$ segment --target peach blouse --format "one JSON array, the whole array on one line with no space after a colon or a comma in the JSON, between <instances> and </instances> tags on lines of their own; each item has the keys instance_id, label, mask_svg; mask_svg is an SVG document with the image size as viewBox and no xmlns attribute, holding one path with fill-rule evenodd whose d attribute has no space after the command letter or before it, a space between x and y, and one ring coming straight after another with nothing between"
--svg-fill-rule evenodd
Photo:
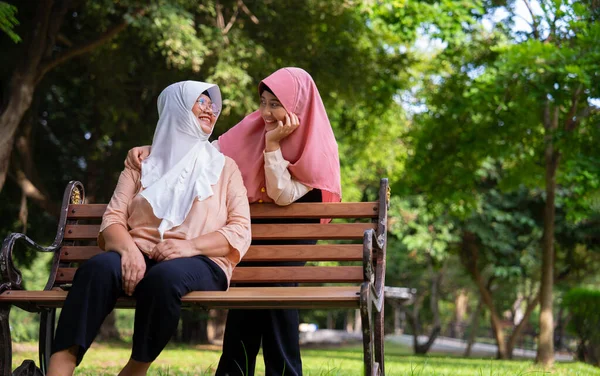
<instances>
[{"instance_id":1,"label":"peach blouse","mask_svg":"<svg viewBox=\"0 0 600 376\"><path fill-rule=\"evenodd\" d=\"M212 186L214 194L205 200L194 202L184 222L179 226L165 232L164 239L192 239L202 235L217 231L223 235L231 246L231 250L226 256L209 258L222 268L229 283L234 268L244 256L250 245L251 241L250 212L246 189L243 182L241 174L235 162L230 157L226 157L225 164L218 182ZM113 195L104 214L98 239L99 246L104 249L104 241L102 235L102 231L112 224L119 224L127 229L138 247L143 253L149 254L160 240L158 229L161 220L154 215L152 207L140 193L142 189L140 172L126 167L121 174Z\"/></svg>"}]
</instances>

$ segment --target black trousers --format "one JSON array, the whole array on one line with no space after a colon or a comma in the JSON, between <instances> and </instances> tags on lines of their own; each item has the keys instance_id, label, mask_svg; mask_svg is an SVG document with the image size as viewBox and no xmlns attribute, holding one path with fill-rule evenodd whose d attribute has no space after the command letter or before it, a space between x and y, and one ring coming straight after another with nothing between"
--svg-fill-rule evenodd
<instances>
[{"instance_id":1,"label":"black trousers","mask_svg":"<svg viewBox=\"0 0 600 376\"><path fill-rule=\"evenodd\" d=\"M299 343L299 314L297 309L267 309L263 310L249 309L232 309L228 311L223 343L223 350L217 370L216 376L254 376L257 355L262 344L265 367L265 375L270 376L292 375L297 376L302 376L302 364ZM260 266L286 265L291 266L301 266L305 263L269 263L261 263ZM277 284L274 286L291 286L296 284Z\"/></svg>"},{"instance_id":2,"label":"black trousers","mask_svg":"<svg viewBox=\"0 0 600 376\"><path fill-rule=\"evenodd\" d=\"M181 310L181 297L191 291L211 291L227 289L227 278L221 268L205 256L175 259L158 263L144 256L147 268L145 276L137 285L134 294L136 301L135 321L133 338L132 359L141 362L153 362L164 348L177 328ZM114 309L117 299L124 295L122 287L121 258L117 252L106 252L93 257L78 268L59 319L52 353L76 346L80 347L76 358L78 366L97 334L106 316Z\"/></svg>"},{"instance_id":3,"label":"black trousers","mask_svg":"<svg viewBox=\"0 0 600 376\"><path fill-rule=\"evenodd\" d=\"M302 365L299 342L299 314L297 309L273 309L263 310L240 309L229 310L227 318L223 344L223 352L217 369L216 376L253 376L255 371L256 358L262 344L266 376L302 376ZM252 245L313 244L317 241L307 240L281 241L276 243L265 241L254 241ZM243 262L239 265L248 266L303 266L305 262L271 263L257 263ZM321 191L314 189L296 202L321 202ZM255 221L252 223L291 223L286 220ZM314 220L295 220L294 223L319 223L319 219ZM291 286L297 284L272 284L262 286Z\"/></svg>"}]
</instances>

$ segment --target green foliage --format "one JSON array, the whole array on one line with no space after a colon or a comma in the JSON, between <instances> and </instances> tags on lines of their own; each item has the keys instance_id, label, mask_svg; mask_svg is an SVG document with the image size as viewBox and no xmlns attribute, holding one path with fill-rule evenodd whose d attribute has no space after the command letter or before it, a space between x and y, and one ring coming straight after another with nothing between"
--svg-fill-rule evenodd
<instances>
[{"instance_id":1,"label":"green foliage","mask_svg":"<svg viewBox=\"0 0 600 376\"><path fill-rule=\"evenodd\" d=\"M236 1L211 1L163 0L142 5L135 1L80 1L65 16L55 51L64 51L94 39L124 18L131 24L109 42L54 69L38 85L27 122L32 124L31 146L36 186L55 201L60 201L66 181L79 179L86 187L88 202L106 202L110 197L127 151L132 146L150 144L157 119L156 99L161 90L174 81L189 79L212 81L220 85L224 99L224 109L212 137L217 137L259 106L255 89L260 80L282 66L300 66L310 72L319 88L339 143L343 181L343 200L373 199L377 192L379 179L384 176L399 182L407 150L399 140L406 130L404 111L392 97L406 82L401 71L410 61L385 50L389 35L372 26L377 15L367 11L370 5L360 2L356 7L343 0L329 1L315 0L247 3L248 11L240 9ZM1 232L22 231L24 225L15 219L20 209L21 190L10 178L3 189L0 205L6 214L0 222ZM27 206L30 212L28 228L33 238L41 244L48 244L54 236L56 220L29 201ZM39 5L35 2L21 2L15 6L23 16L20 27L26 37L33 29L33 17ZM15 57L4 61L0 81L7 84L19 53L9 53ZM5 42L0 45L6 51L13 47Z\"/></svg>"},{"instance_id":2,"label":"green foliage","mask_svg":"<svg viewBox=\"0 0 600 376\"><path fill-rule=\"evenodd\" d=\"M522 41L512 40L513 36L499 25L492 30L476 29L464 38L455 40L439 53L431 63L428 77L433 83L423 85L421 95L425 100L428 111L418 115L416 120L421 126L414 129L410 137L415 141L415 157L408 162L408 168L417 171L414 183L446 202L466 201L469 205L475 205L473 193L481 179L479 172L491 158L502 166L504 179L499 183L504 190L512 190L522 184L532 188L544 186L544 138L543 113L546 105L559 107L559 129L553 135L556 147L562 151L561 163L580 166L598 165L599 157L595 148L585 147L597 133L596 107L587 100L598 97L597 63L600 50L588 37L598 34L598 24L582 24L572 15L571 5L565 3L561 7L567 14L560 13L556 23L564 22L565 32L556 29L552 39L541 40L529 35ZM573 182L572 172L566 168L561 168L558 175L559 184L567 185ZM580 175L579 187L589 193L587 186L596 191L594 178ZM579 125L576 131L568 130L569 116ZM585 197L582 190L576 197Z\"/></svg>"},{"instance_id":3,"label":"green foliage","mask_svg":"<svg viewBox=\"0 0 600 376\"><path fill-rule=\"evenodd\" d=\"M39 326L40 320L38 314L26 312L16 308L13 308L10 315L10 329L13 343L19 343L31 341L37 341L39 337Z\"/></svg>"},{"instance_id":4,"label":"green foliage","mask_svg":"<svg viewBox=\"0 0 600 376\"><path fill-rule=\"evenodd\" d=\"M377 16L374 26L387 32L388 37L399 42L412 42L420 36L425 35L429 38L442 40L447 42L461 39L475 25L477 20L485 13L482 1L415 1L395 0L375 5L371 11Z\"/></svg>"},{"instance_id":5,"label":"green foliage","mask_svg":"<svg viewBox=\"0 0 600 376\"><path fill-rule=\"evenodd\" d=\"M600 334L598 330L600 326L600 290L595 290L583 288L576 288L571 290L563 296L562 302L562 306L568 309L570 316L570 320L568 324L568 330L577 336L579 340L579 344L577 352L579 359L598 366L600 365Z\"/></svg>"},{"instance_id":6,"label":"green foliage","mask_svg":"<svg viewBox=\"0 0 600 376\"><path fill-rule=\"evenodd\" d=\"M31 341L37 341L39 333L39 314L27 312L15 307L11 310L9 323L11 330L12 340L17 343ZM22 265L17 265L21 270L24 282L24 288L32 290L42 290L45 286L49 273L49 267L53 254L40 254L29 267L23 269Z\"/></svg>"},{"instance_id":7,"label":"green foliage","mask_svg":"<svg viewBox=\"0 0 600 376\"><path fill-rule=\"evenodd\" d=\"M15 26L19 25L19 20L15 17L18 12L18 8L14 6L3 1L0 1L0 29L10 37L15 44L21 41L21 39L19 35L13 31Z\"/></svg>"},{"instance_id":8,"label":"green foliage","mask_svg":"<svg viewBox=\"0 0 600 376\"><path fill-rule=\"evenodd\" d=\"M402 110L395 104L391 104L389 108L375 118L362 106L352 106L348 103L341 101L329 108L330 120L334 127L339 147L343 193L343 201L357 201L376 198L379 186L376 182L382 177L387 177L392 183L399 181L404 172L404 165L406 158L406 148L400 140L405 131L405 122L402 118Z\"/></svg>"},{"instance_id":9,"label":"green foliage","mask_svg":"<svg viewBox=\"0 0 600 376\"><path fill-rule=\"evenodd\" d=\"M393 212L397 214L392 222L389 231L399 238L409 252L419 258L423 258L428 254L438 262L447 258L452 245L459 241L456 231L456 225L449 216L444 215L443 208L428 206L423 196L401 198L393 200Z\"/></svg>"},{"instance_id":10,"label":"green foliage","mask_svg":"<svg viewBox=\"0 0 600 376\"><path fill-rule=\"evenodd\" d=\"M481 206L473 216L466 221L465 229L477 235L481 243L483 252L481 261L483 265L488 264L494 268L493 275L510 280L514 277L534 276L537 270L538 263L537 252L542 233L542 227L535 221L538 217L537 211L541 205L535 199L527 189L521 188L520 190L506 195L494 189L486 193L482 198Z\"/></svg>"}]
</instances>

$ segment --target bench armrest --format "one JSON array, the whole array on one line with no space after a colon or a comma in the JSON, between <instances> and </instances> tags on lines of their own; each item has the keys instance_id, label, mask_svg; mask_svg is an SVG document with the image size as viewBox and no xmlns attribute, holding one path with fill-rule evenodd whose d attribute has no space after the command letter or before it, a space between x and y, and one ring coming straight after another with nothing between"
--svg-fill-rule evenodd
<instances>
[{"instance_id":1,"label":"bench armrest","mask_svg":"<svg viewBox=\"0 0 600 376\"><path fill-rule=\"evenodd\" d=\"M387 236L387 217L391 194L388 180L384 178L380 181L379 200L379 215L377 221L377 230L365 230L363 238L363 271L364 275L363 284L367 283L370 287L370 299L379 313L383 309L385 282L386 260Z\"/></svg>"},{"instance_id":2,"label":"bench armrest","mask_svg":"<svg viewBox=\"0 0 600 376\"><path fill-rule=\"evenodd\" d=\"M378 312L381 310L383 305L384 290L383 281L385 276L381 274L386 272L376 264L378 263L376 252L382 252L377 246L377 236L375 230L365 230L363 238L363 288L368 285L370 300L375 306Z\"/></svg>"},{"instance_id":3,"label":"bench armrest","mask_svg":"<svg viewBox=\"0 0 600 376\"><path fill-rule=\"evenodd\" d=\"M25 242L25 244L39 252L53 252L55 255L53 262L52 271L46 289L50 288L54 282L54 276L58 267L59 254L64 236L64 232L67 221L69 203L82 203L84 199L84 189L82 184L77 181L70 181L64 192L57 232L53 242L49 247L44 247L38 244L24 234L20 233L12 233L4 239L0 253L0 293L9 290L22 290L22 275L18 268L14 265L12 253L15 243L20 240Z\"/></svg>"},{"instance_id":4,"label":"bench armrest","mask_svg":"<svg viewBox=\"0 0 600 376\"><path fill-rule=\"evenodd\" d=\"M17 241L24 241L27 246L34 249L39 252L54 252L61 247L57 246L42 247L24 234L20 233L12 233L4 239L0 255L0 293L1 293L7 290L22 290L22 275L19 269L14 265L13 258L13 249Z\"/></svg>"}]
</instances>

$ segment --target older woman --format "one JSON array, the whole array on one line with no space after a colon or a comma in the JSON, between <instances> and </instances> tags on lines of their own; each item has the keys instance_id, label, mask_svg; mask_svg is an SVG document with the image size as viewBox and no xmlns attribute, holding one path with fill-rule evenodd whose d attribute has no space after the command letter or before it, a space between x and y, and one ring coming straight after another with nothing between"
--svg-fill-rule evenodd
<instances>
[{"instance_id":1,"label":"older woman","mask_svg":"<svg viewBox=\"0 0 600 376\"><path fill-rule=\"evenodd\" d=\"M124 294L136 297L136 309L132 356L119 375L145 375L149 367L166 345L176 329L181 309L181 297L191 291L227 290L234 266L242 259L251 242L249 210L246 189L236 163L213 147L208 140L221 109L221 96L218 86L200 82L186 81L173 84L166 88L158 98L159 119L152 145L153 155L145 160L140 171L127 168L121 173L116 189L103 217L98 240L101 247L107 251L91 259L79 268L59 319L48 375L71 375L92 342L105 318L113 309L118 298Z\"/></svg>"}]
</instances>

